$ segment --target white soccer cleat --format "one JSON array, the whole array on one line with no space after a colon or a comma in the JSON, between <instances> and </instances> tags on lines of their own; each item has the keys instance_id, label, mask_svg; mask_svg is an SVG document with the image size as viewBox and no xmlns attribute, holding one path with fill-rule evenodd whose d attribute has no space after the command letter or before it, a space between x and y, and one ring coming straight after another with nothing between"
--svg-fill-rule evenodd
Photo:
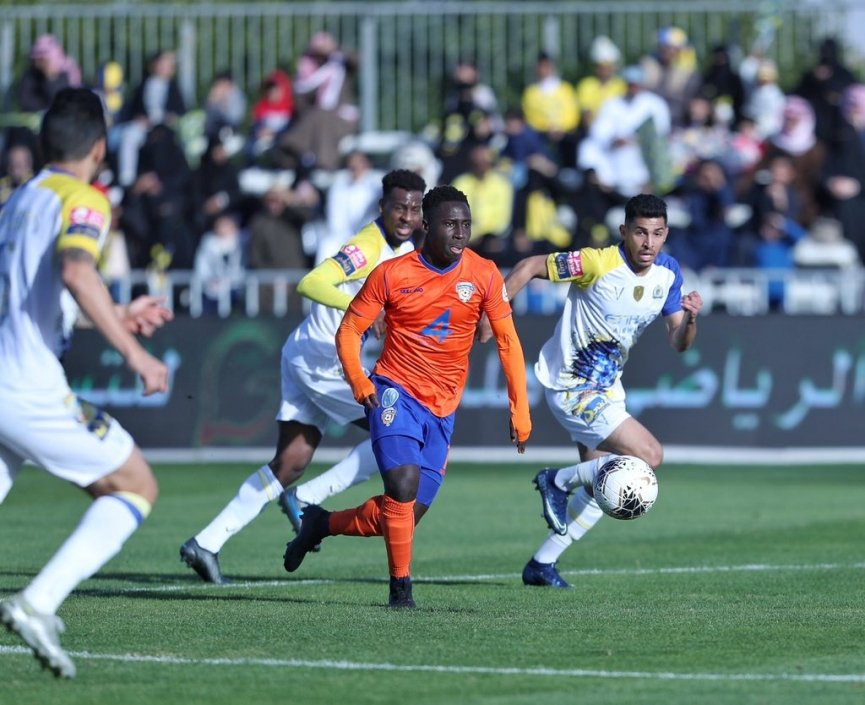
<instances>
[{"instance_id":1,"label":"white soccer cleat","mask_svg":"<svg viewBox=\"0 0 865 705\"><path fill-rule=\"evenodd\" d=\"M75 666L68 654L60 647L59 634L65 631L63 621L55 615L36 612L23 598L19 593L10 598L0 601L0 619L10 631L16 633L32 649L37 660L57 677L72 678L76 675Z\"/></svg>"}]
</instances>

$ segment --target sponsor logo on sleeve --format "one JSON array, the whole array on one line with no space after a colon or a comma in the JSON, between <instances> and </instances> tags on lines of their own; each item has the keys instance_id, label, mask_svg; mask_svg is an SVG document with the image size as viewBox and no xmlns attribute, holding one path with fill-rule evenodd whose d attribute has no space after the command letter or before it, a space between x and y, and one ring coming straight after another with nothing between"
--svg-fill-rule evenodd
<instances>
[{"instance_id":1,"label":"sponsor logo on sleeve","mask_svg":"<svg viewBox=\"0 0 865 705\"><path fill-rule=\"evenodd\" d=\"M362 268L367 265L367 259L362 250L354 244L346 244L333 258L338 262L345 273L349 275Z\"/></svg>"},{"instance_id":2,"label":"sponsor logo on sleeve","mask_svg":"<svg viewBox=\"0 0 865 705\"><path fill-rule=\"evenodd\" d=\"M72 209L69 216L69 225L67 228L67 234L84 235L94 238L98 238L102 229L105 224L105 215L99 211L88 207L80 206Z\"/></svg>"},{"instance_id":3,"label":"sponsor logo on sleeve","mask_svg":"<svg viewBox=\"0 0 865 705\"><path fill-rule=\"evenodd\" d=\"M563 279L567 279L582 276L583 270L580 252L568 252L566 253L559 253L555 255L554 260L555 268L558 278Z\"/></svg>"},{"instance_id":4,"label":"sponsor logo on sleeve","mask_svg":"<svg viewBox=\"0 0 865 705\"><path fill-rule=\"evenodd\" d=\"M104 227L105 219L104 214L96 210L86 207L75 207L70 214L70 224L86 224L98 228Z\"/></svg>"},{"instance_id":5,"label":"sponsor logo on sleeve","mask_svg":"<svg viewBox=\"0 0 865 705\"><path fill-rule=\"evenodd\" d=\"M502 297L503 301L508 302L509 302L509 298L506 286L507 285L503 284L502 291Z\"/></svg>"}]
</instances>

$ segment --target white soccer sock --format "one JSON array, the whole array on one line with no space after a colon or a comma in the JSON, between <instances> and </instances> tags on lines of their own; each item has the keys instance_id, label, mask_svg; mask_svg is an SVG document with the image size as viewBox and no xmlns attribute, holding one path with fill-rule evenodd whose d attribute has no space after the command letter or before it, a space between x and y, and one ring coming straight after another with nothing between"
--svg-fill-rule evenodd
<instances>
[{"instance_id":1,"label":"white soccer sock","mask_svg":"<svg viewBox=\"0 0 865 705\"><path fill-rule=\"evenodd\" d=\"M534 555L533 558L540 563L553 563L557 562L562 553L574 542L581 538L604 516L602 511L594 498L590 496L585 488L581 487L574 492L568 503L568 516L570 520L567 526L567 534L563 536L552 532Z\"/></svg>"},{"instance_id":2,"label":"white soccer sock","mask_svg":"<svg viewBox=\"0 0 865 705\"><path fill-rule=\"evenodd\" d=\"M317 477L298 486L296 497L301 504L320 504L326 499L368 479L379 470L372 448L371 442L366 440L354 447L344 459Z\"/></svg>"},{"instance_id":3,"label":"white soccer sock","mask_svg":"<svg viewBox=\"0 0 865 705\"><path fill-rule=\"evenodd\" d=\"M255 519L269 503L278 498L283 489L282 485L274 475L269 466L265 464L249 476L241 486L235 496L209 524L194 537L201 547L214 553L218 553L229 538L238 532Z\"/></svg>"},{"instance_id":4,"label":"white soccer sock","mask_svg":"<svg viewBox=\"0 0 865 705\"><path fill-rule=\"evenodd\" d=\"M605 463L618 456L611 454L585 461L578 464L559 469L555 476L554 481L559 488L569 492L578 487L591 487L598 470Z\"/></svg>"},{"instance_id":5,"label":"white soccer sock","mask_svg":"<svg viewBox=\"0 0 865 705\"><path fill-rule=\"evenodd\" d=\"M118 553L125 542L149 513L150 505L142 498L126 492L98 497L94 500L71 535L22 593L25 600L38 612L54 614L60 605L78 584L92 575Z\"/></svg>"}]
</instances>

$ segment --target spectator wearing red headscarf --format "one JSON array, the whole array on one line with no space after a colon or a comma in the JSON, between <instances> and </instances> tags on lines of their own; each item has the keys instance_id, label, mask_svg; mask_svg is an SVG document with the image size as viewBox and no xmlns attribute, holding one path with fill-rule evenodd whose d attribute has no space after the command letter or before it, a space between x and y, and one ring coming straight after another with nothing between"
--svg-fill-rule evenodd
<instances>
[{"instance_id":1,"label":"spectator wearing red headscarf","mask_svg":"<svg viewBox=\"0 0 865 705\"><path fill-rule=\"evenodd\" d=\"M252 106L250 138L248 145L248 155L253 159L267 151L273 144L275 140L290 124L294 114L294 106L292 82L288 74L277 68L266 76L261 86L259 99Z\"/></svg>"}]
</instances>

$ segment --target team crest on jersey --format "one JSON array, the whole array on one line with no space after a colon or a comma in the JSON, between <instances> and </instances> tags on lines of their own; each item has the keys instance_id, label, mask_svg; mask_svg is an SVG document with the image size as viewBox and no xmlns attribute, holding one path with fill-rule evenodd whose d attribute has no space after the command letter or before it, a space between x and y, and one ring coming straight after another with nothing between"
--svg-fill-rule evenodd
<instances>
[{"instance_id":1,"label":"team crest on jersey","mask_svg":"<svg viewBox=\"0 0 865 705\"><path fill-rule=\"evenodd\" d=\"M653 299L659 299L663 298L663 291L662 287L658 284L653 291Z\"/></svg>"},{"instance_id":2,"label":"team crest on jersey","mask_svg":"<svg viewBox=\"0 0 865 705\"><path fill-rule=\"evenodd\" d=\"M393 407L399 398L400 395L397 389L388 387L382 394L381 402L382 406L387 407Z\"/></svg>"},{"instance_id":3,"label":"team crest on jersey","mask_svg":"<svg viewBox=\"0 0 865 705\"><path fill-rule=\"evenodd\" d=\"M640 286L634 286L633 294L635 301L639 301L642 299L644 292L644 288L641 284Z\"/></svg>"},{"instance_id":4,"label":"team crest on jersey","mask_svg":"<svg viewBox=\"0 0 865 705\"><path fill-rule=\"evenodd\" d=\"M356 271L368 265L366 257L361 249L355 245L348 244L343 247L333 257L340 265L346 275L350 275Z\"/></svg>"},{"instance_id":5,"label":"team crest on jersey","mask_svg":"<svg viewBox=\"0 0 865 705\"><path fill-rule=\"evenodd\" d=\"M394 422L397 411L394 407L390 406L383 409L381 413L381 420L385 426L389 426Z\"/></svg>"},{"instance_id":6,"label":"team crest on jersey","mask_svg":"<svg viewBox=\"0 0 865 705\"><path fill-rule=\"evenodd\" d=\"M110 428L113 418L108 414L94 405L75 396L70 394L65 397L64 402L67 407L73 414L77 422L86 426L87 430L97 438L102 441L106 436Z\"/></svg>"},{"instance_id":7,"label":"team crest on jersey","mask_svg":"<svg viewBox=\"0 0 865 705\"><path fill-rule=\"evenodd\" d=\"M475 286L470 282L459 282L456 286L456 292L460 300L464 303L468 303L475 291Z\"/></svg>"}]
</instances>

